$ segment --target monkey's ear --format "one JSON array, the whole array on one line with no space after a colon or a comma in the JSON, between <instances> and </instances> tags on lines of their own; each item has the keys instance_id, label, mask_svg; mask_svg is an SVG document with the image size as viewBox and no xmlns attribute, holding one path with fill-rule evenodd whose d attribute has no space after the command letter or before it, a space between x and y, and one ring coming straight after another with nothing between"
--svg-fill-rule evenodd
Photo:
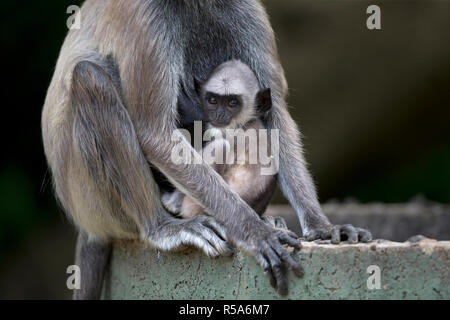
<instances>
[{"instance_id":1,"label":"monkey's ear","mask_svg":"<svg viewBox=\"0 0 450 320\"><path fill-rule=\"evenodd\" d=\"M257 93L256 102L258 110L262 113L264 113L270 110L272 106L271 89L267 88L262 90Z\"/></svg>"}]
</instances>

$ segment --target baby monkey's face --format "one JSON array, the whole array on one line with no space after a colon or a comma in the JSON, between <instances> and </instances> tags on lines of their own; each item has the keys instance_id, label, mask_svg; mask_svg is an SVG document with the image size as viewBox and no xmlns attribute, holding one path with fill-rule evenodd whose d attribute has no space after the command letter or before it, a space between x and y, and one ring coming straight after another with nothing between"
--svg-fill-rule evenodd
<instances>
[{"instance_id":1,"label":"baby monkey's face","mask_svg":"<svg viewBox=\"0 0 450 320\"><path fill-rule=\"evenodd\" d=\"M234 117L241 112L243 106L243 102L242 98L238 95L221 95L211 92L206 92L203 97L202 102L204 111L209 119L212 126L220 128L227 127L231 122Z\"/></svg>"},{"instance_id":2,"label":"baby monkey's face","mask_svg":"<svg viewBox=\"0 0 450 320\"><path fill-rule=\"evenodd\" d=\"M194 79L195 88L200 98L203 111L211 126L218 128L241 128L251 121L266 114L271 107L271 95L269 87L261 90L259 82L252 70L246 65L240 61L236 60L231 60L220 65L214 70L206 82L204 83L195 78Z\"/></svg>"}]
</instances>

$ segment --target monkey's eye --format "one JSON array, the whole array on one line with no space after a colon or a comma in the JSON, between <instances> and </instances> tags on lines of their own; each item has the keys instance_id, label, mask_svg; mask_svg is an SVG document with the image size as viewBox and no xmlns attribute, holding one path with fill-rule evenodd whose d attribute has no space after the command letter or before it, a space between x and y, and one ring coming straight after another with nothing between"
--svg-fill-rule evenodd
<instances>
[{"instance_id":1,"label":"monkey's eye","mask_svg":"<svg viewBox=\"0 0 450 320\"><path fill-rule=\"evenodd\" d=\"M228 105L232 107L234 107L238 105L238 103L237 99L231 99L228 101Z\"/></svg>"},{"instance_id":2,"label":"monkey's eye","mask_svg":"<svg viewBox=\"0 0 450 320\"><path fill-rule=\"evenodd\" d=\"M213 97L209 97L211 98L208 98L208 103L213 104L213 105L217 104L217 99Z\"/></svg>"}]
</instances>

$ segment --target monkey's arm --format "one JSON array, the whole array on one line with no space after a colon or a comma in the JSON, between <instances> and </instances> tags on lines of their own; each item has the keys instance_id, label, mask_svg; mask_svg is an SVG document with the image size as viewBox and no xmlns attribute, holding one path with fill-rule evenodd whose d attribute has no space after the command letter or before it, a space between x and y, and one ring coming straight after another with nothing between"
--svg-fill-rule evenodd
<instances>
[{"instance_id":1,"label":"monkey's arm","mask_svg":"<svg viewBox=\"0 0 450 320\"><path fill-rule=\"evenodd\" d=\"M314 183L307 169L305 161L302 152L302 148L299 135L296 124L288 112L281 98L278 105L272 114L270 127L280 129L279 158L279 180L281 188L283 192L297 213L302 227L303 234L309 241L317 239L331 239L332 244L341 242L341 236L348 239L349 243L355 243L359 241L366 242L372 240L372 235L366 230L360 228L356 228L351 225L332 225L328 219L324 214L318 201Z\"/></svg>"},{"instance_id":2,"label":"monkey's arm","mask_svg":"<svg viewBox=\"0 0 450 320\"><path fill-rule=\"evenodd\" d=\"M162 203L167 210L171 213L182 217L187 218L202 214L206 214L204 208L197 203L178 189L176 189L172 192L163 194L161 198ZM203 160L223 177L224 165L219 163L224 159L228 159L223 155L229 151L230 145L226 139L219 139L217 138L206 144L202 150ZM211 149L216 150L222 150L222 153L218 152L218 154L214 156L211 155Z\"/></svg>"},{"instance_id":3,"label":"monkey's arm","mask_svg":"<svg viewBox=\"0 0 450 320\"><path fill-rule=\"evenodd\" d=\"M283 192L298 215L302 228L303 234L308 240L319 239L330 239L337 244L341 239L341 235L348 237L350 242L357 242L359 237L361 241L368 241L371 237L370 233L366 230L355 228L349 225L341 226L333 226L323 213L319 203L313 181L307 169L302 150L300 135L295 122L290 115L285 100L287 93L287 84L279 57L275 35L263 6L261 4L257 6L255 17L259 23L255 26L258 32L252 32L252 36L257 40L248 45L258 49L252 51L248 59L263 87L271 89L272 107L266 119L268 129L279 129L279 160L278 181ZM248 16L248 21L252 21L252 17Z\"/></svg>"}]
</instances>

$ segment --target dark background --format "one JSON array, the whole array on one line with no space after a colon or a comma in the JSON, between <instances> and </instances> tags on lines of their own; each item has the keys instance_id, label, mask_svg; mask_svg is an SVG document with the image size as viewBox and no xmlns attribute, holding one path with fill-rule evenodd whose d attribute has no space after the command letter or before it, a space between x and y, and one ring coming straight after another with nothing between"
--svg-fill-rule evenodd
<instances>
[{"instance_id":1,"label":"dark background","mask_svg":"<svg viewBox=\"0 0 450 320\"><path fill-rule=\"evenodd\" d=\"M390 1L386 2L342 1L265 0L265 3L278 38L279 49L290 87L289 102L293 116L301 126L307 158L318 186L321 201L353 199L363 202L405 202L418 195L439 203L450 203L450 1ZM0 159L0 298L66 298L71 295L65 287L66 267L72 263L75 234L54 199L41 142L40 119L42 107L58 54L66 33L67 6L82 3L74 0L7 1L1 3L2 83L2 155ZM371 31L366 28L366 9L369 4L379 4L382 11L382 30ZM274 202L285 202L279 193Z\"/></svg>"}]
</instances>

